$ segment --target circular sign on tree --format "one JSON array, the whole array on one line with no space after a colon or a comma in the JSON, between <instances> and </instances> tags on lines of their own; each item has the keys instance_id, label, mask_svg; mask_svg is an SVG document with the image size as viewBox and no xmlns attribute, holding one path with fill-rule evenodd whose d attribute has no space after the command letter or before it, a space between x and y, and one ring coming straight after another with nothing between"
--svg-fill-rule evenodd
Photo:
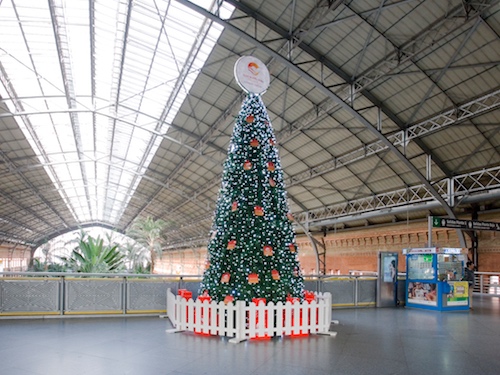
<instances>
[{"instance_id":1,"label":"circular sign on tree","mask_svg":"<svg viewBox=\"0 0 500 375\"><path fill-rule=\"evenodd\" d=\"M236 61L234 68L234 72L236 80L240 87L247 93L262 94L268 89L270 82L270 77L269 72L265 64L258 59L252 56L242 56Z\"/></svg>"}]
</instances>

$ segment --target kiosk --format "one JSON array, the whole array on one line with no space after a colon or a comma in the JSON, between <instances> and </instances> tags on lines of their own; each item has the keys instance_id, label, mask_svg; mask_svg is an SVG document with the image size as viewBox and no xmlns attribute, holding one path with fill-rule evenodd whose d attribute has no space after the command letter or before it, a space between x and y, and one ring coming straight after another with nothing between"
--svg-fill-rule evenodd
<instances>
[{"instance_id":1,"label":"kiosk","mask_svg":"<svg viewBox=\"0 0 500 375\"><path fill-rule=\"evenodd\" d=\"M430 247L424 248L402 249L406 257L406 306L441 311L446 311L469 310L468 285L467 281L461 281L464 274L464 269L467 259L467 249L455 248L447 248Z\"/></svg>"}]
</instances>

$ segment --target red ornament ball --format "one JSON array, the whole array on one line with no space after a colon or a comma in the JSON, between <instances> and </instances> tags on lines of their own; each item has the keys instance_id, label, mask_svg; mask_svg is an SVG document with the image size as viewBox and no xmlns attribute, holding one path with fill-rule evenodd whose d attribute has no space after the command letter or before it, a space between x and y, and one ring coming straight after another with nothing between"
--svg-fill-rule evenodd
<instances>
[{"instance_id":1,"label":"red ornament ball","mask_svg":"<svg viewBox=\"0 0 500 375\"><path fill-rule=\"evenodd\" d=\"M263 252L264 256L273 256L273 250L272 246L268 245L265 245L263 248Z\"/></svg>"},{"instance_id":2,"label":"red ornament ball","mask_svg":"<svg viewBox=\"0 0 500 375\"><path fill-rule=\"evenodd\" d=\"M247 171L252 169L252 164L251 162L247 160L248 161L245 161L243 165L243 169Z\"/></svg>"},{"instance_id":3,"label":"red ornament ball","mask_svg":"<svg viewBox=\"0 0 500 375\"><path fill-rule=\"evenodd\" d=\"M248 275L248 283L251 284L258 284L259 282L259 278L258 274L254 273L252 273Z\"/></svg>"},{"instance_id":4,"label":"red ornament ball","mask_svg":"<svg viewBox=\"0 0 500 375\"><path fill-rule=\"evenodd\" d=\"M315 300L315 296L314 292L308 291L304 291L304 299L308 302L310 303Z\"/></svg>"},{"instance_id":5,"label":"red ornament ball","mask_svg":"<svg viewBox=\"0 0 500 375\"><path fill-rule=\"evenodd\" d=\"M278 271L275 269L274 268L271 272L272 278L274 280L279 280L280 278L280 276L279 271Z\"/></svg>"},{"instance_id":6,"label":"red ornament ball","mask_svg":"<svg viewBox=\"0 0 500 375\"><path fill-rule=\"evenodd\" d=\"M230 273L223 273L221 277L221 283L229 283L230 279Z\"/></svg>"}]
</instances>

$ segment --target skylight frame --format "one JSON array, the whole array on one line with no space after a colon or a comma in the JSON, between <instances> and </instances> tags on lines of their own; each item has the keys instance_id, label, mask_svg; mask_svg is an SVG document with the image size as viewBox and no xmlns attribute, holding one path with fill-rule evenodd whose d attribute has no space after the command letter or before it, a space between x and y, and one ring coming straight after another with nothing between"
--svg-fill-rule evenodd
<instances>
[{"instance_id":1,"label":"skylight frame","mask_svg":"<svg viewBox=\"0 0 500 375\"><path fill-rule=\"evenodd\" d=\"M157 2L148 0L111 2L104 0L51 0L47 3L31 0L4 0L0 5L0 63L3 69L0 92L57 190L76 221L81 223L94 222L117 224L121 217L163 139L159 134L166 133L222 31L221 26L210 22L197 13L173 1ZM234 9L223 3L220 12L229 18ZM179 31L188 29L188 33L179 38ZM204 7L207 1L192 1ZM30 114L23 116L17 115L24 112ZM214 1L212 7L221 5Z\"/></svg>"}]
</instances>

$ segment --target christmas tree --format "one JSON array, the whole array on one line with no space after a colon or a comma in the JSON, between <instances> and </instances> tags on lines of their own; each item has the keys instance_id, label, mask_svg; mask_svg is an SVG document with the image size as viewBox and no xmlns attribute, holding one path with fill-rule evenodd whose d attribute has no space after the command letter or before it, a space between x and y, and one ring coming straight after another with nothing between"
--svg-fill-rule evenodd
<instances>
[{"instance_id":1,"label":"christmas tree","mask_svg":"<svg viewBox=\"0 0 500 375\"><path fill-rule=\"evenodd\" d=\"M267 302L285 302L288 296L303 299L304 283L301 273L298 258L298 252L293 225L293 218L289 210L283 176L274 133L264 104L258 94L249 93L246 98L236 120L226 159L208 247L208 255L203 280L200 287L200 294L208 294L214 301L225 301L240 300L250 302L255 298L265 298Z\"/></svg>"}]
</instances>

